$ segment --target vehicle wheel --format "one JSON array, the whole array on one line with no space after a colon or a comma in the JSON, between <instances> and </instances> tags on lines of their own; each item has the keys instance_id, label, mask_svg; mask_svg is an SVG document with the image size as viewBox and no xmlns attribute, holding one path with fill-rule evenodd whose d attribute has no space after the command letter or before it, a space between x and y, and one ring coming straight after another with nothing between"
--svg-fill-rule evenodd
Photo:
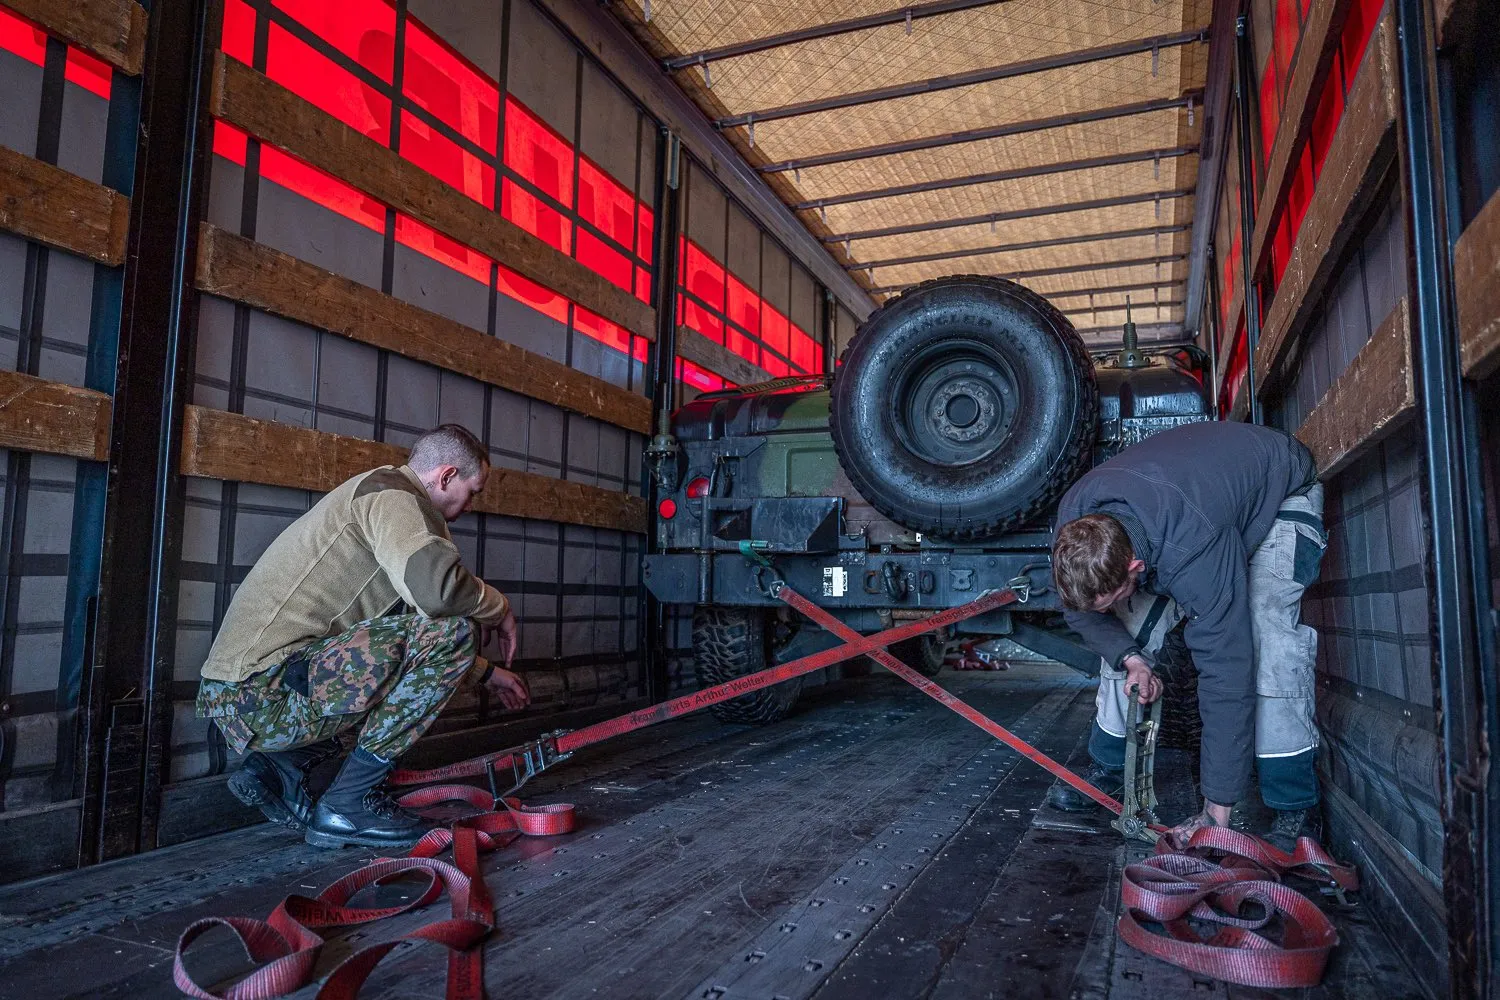
<instances>
[{"instance_id":1,"label":"vehicle wheel","mask_svg":"<svg viewBox=\"0 0 1500 1000\"><path fill-rule=\"evenodd\" d=\"M773 661L771 655L772 639L766 612L758 608L701 606L695 609L692 636L696 675L701 687L716 685L763 670ZM715 718L727 723L764 724L778 721L786 716L796 701L803 683L799 677L715 705L710 709Z\"/></svg>"},{"instance_id":2,"label":"vehicle wheel","mask_svg":"<svg viewBox=\"0 0 1500 1000\"><path fill-rule=\"evenodd\" d=\"M1186 643L1183 626L1179 625L1167 633L1156 657L1155 671L1162 680L1164 685L1161 733L1159 737L1160 744L1166 747L1195 751L1199 748L1202 731L1202 724L1198 704L1198 672Z\"/></svg>"},{"instance_id":3,"label":"vehicle wheel","mask_svg":"<svg viewBox=\"0 0 1500 1000\"><path fill-rule=\"evenodd\" d=\"M912 530L961 541L981 539L1011 530L1040 516L1085 469L1096 432L1098 397L1090 356L1069 321L1042 297L1011 281L971 274L924 282L883 306L865 322L847 350L832 389L830 427L838 459L858 492L886 516Z\"/></svg>"},{"instance_id":4,"label":"vehicle wheel","mask_svg":"<svg viewBox=\"0 0 1500 1000\"><path fill-rule=\"evenodd\" d=\"M932 634L919 636L893 644L889 650L891 654L926 677L934 677L942 670L947 643Z\"/></svg>"}]
</instances>

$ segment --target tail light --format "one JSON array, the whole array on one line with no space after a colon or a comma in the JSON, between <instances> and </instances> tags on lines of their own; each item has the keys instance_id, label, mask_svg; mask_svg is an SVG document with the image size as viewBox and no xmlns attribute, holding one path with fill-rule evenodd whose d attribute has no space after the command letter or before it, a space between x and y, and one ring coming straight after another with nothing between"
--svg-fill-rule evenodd
<instances>
[{"instance_id":1,"label":"tail light","mask_svg":"<svg viewBox=\"0 0 1500 1000\"><path fill-rule=\"evenodd\" d=\"M677 511L677 504L672 498L665 498L660 501L658 509L659 514L662 519L672 519L675 515Z\"/></svg>"},{"instance_id":2,"label":"tail light","mask_svg":"<svg viewBox=\"0 0 1500 1000\"><path fill-rule=\"evenodd\" d=\"M688 498L693 499L702 498L708 494L710 486L710 482L708 478L704 477L697 477L688 483L686 489L686 494Z\"/></svg>"}]
</instances>

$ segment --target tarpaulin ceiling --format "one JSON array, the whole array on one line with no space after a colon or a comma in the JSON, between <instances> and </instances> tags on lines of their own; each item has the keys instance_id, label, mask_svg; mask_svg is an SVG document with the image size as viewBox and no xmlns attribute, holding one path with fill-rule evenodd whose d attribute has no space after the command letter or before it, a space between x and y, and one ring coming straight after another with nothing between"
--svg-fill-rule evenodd
<instances>
[{"instance_id":1,"label":"tarpaulin ceiling","mask_svg":"<svg viewBox=\"0 0 1500 1000\"><path fill-rule=\"evenodd\" d=\"M1138 323L1181 323L1201 130L1211 0L941 0L911 6L856 0L623 0L610 6L805 223L877 298L914 283L954 272L1012 275L1065 308L1080 329L1119 325L1125 296L1138 305Z\"/></svg>"}]
</instances>

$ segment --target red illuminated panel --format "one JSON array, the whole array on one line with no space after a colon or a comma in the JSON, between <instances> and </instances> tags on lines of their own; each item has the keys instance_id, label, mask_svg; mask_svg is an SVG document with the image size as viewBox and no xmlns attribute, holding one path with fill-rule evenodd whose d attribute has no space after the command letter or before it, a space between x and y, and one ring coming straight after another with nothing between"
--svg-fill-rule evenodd
<instances>
[{"instance_id":1,"label":"red illuminated panel","mask_svg":"<svg viewBox=\"0 0 1500 1000\"><path fill-rule=\"evenodd\" d=\"M514 183L506 177L502 184L502 212L507 219L560 250L567 252L571 223L560 213Z\"/></svg>"},{"instance_id":2,"label":"red illuminated panel","mask_svg":"<svg viewBox=\"0 0 1500 1000\"><path fill-rule=\"evenodd\" d=\"M1280 108L1275 73L1272 67L1268 66L1260 86L1259 110L1261 134L1262 166L1268 162L1280 120Z\"/></svg>"},{"instance_id":3,"label":"red illuminated panel","mask_svg":"<svg viewBox=\"0 0 1500 1000\"><path fill-rule=\"evenodd\" d=\"M635 286L634 293L640 301L650 304L651 300L651 275L649 271L639 268L635 268Z\"/></svg>"},{"instance_id":4,"label":"red illuminated panel","mask_svg":"<svg viewBox=\"0 0 1500 1000\"><path fill-rule=\"evenodd\" d=\"M791 331L791 360L794 366L804 372L813 372L819 369L818 358L818 346L808 334L797 326L793 325Z\"/></svg>"},{"instance_id":5,"label":"red illuminated panel","mask_svg":"<svg viewBox=\"0 0 1500 1000\"><path fill-rule=\"evenodd\" d=\"M727 275L728 291L727 318L753 334L760 335L760 298L732 275Z\"/></svg>"},{"instance_id":6,"label":"red illuminated panel","mask_svg":"<svg viewBox=\"0 0 1500 1000\"><path fill-rule=\"evenodd\" d=\"M587 231L580 228L577 233L576 259L591 270L607 279L620 288L630 290L632 279L632 265L625 255L613 249Z\"/></svg>"},{"instance_id":7,"label":"red illuminated panel","mask_svg":"<svg viewBox=\"0 0 1500 1000\"><path fill-rule=\"evenodd\" d=\"M27 61L39 66L44 65L47 37L45 32L28 21L0 6L0 48L10 52Z\"/></svg>"},{"instance_id":8,"label":"red illuminated panel","mask_svg":"<svg viewBox=\"0 0 1500 1000\"><path fill-rule=\"evenodd\" d=\"M406 54L403 69L404 93L417 104L451 126L472 142L491 153L496 151L499 98L496 84L449 48L412 18L408 18L406 33Z\"/></svg>"},{"instance_id":9,"label":"red illuminated panel","mask_svg":"<svg viewBox=\"0 0 1500 1000\"><path fill-rule=\"evenodd\" d=\"M643 363L647 362L649 358L650 344L645 338L637 337L632 337L632 356L635 360Z\"/></svg>"},{"instance_id":10,"label":"red illuminated panel","mask_svg":"<svg viewBox=\"0 0 1500 1000\"><path fill-rule=\"evenodd\" d=\"M790 352L790 344L789 335L790 327L788 319L768 304L762 302L762 316L761 339L768 347L784 356L788 356Z\"/></svg>"},{"instance_id":11,"label":"red illuminated panel","mask_svg":"<svg viewBox=\"0 0 1500 1000\"><path fill-rule=\"evenodd\" d=\"M621 246L631 248L635 237L635 200L629 192L587 159L579 159L579 215Z\"/></svg>"},{"instance_id":12,"label":"red illuminated panel","mask_svg":"<svg viewBox=\"0 0 1500 1000\"><path fill-rule=\"evenodd\" d=\"M402 116L400 124L401 133L400 152L403 157L486 207L493 205L495 170L474 154L469 152L414 116L408 114Z\"/></svg>"},{"instance_id":13,"label":"red illuminated panel","mask_svg":"<svg viewBox=\"0 0 1500 1000\"><path fill-rule=\"evenodd\" d=\"M725 298L725 272L721 264L691 241L687 241L686 250L686 270L685 287L694 295L716 309L722 309Z\"/></svg>"},{"instance_id":14,"label":"red illuminated panel","mask_svg":"<svg viewBox=\"0 0 1500 1000\"><path fill-rule=\"evenodd\" d=\"M717 343L724 343L724 332L722 320L709 310L689 299L681 300L683 312L682 324L702 334Z\"/></svg>"},{"instance_id":15,"label":"red illuminated panel","mask_svg":"<svg viewBox=\"0 0 1500 1000\"><path fill-rule=\"evenodd\" d=\"M0 6L0 48L38 66L45 65L47 32ZM107 100L111 94L112 72L108 65L76 48L68 47L65 67L65 79Z\"/></svg>"},{"instance_id":16,"label":"red illuminated panel","mask_svg":"<svg viewBox=\"0 0 1500 1000\"><path fill-rule=\"evenodd\" d=\"M1292 178L1285 211L1289 213L1292 231L1299 232L1316 184L1313 172L1311 148L1304 145Z\"/></svg>"},{"instance_id":17,"label":"red illuminated panel","mask_svg":"<svg viewBox=\"0 0 1500 1000\"><path fill-rule=\"evenodd\" d=\"M725 332L725 345L730 351L753 364L759 364L761 351L759 345L749 337L739 332L732 327L726 325Z\"/></svg>"},{"instance_id":18,"label":"red illuminated panel","mask_svg":"<svg viewBox=\"0 0 1500 1000\"><path fill-rule=\"evenodd\" d=\"M792 374L791 369L787 362L769 352L763 352L761 365L772 377L784 377Z\"/></svg>"},{"instance_id":19,"label":"red illuminated panel","mask_svg":"<svg viewBox=\"0 0 1500 1000\"><path fill-rule=\"evenodd\" d=\"M65 79L108 101L111 92L112 71L108 64L78 49L69 47L65 68Z\"/></svg>"},{"instance_id":20,"label":"red illuminated panel","mask_svg":"<svg viewBox=\"0 0 1500 1000\"><path fill-rule=\"evenodd\" d=\"M227 54L248 65L253 64L254 37L256 20L256 12L242 0L225 0L221 41L221 49Z\"/></svg>"},{"instance_id":21,"label":"red illuminated panel","mask_svg":"<svg viewBox=\"0 0 1500 1000\"><path fill-rule=\"evenodd\" d=\"M628 354L630 350L630 335L627 330L580 307L575 306L574 313L575 330L615 350Z\"/></svg>"},{"instance_id":22,"label":"red illuminated panel","mask_svg":"<svg viewBox=\"0 0 1500 1000\"><path fill-rule=\"evenodd\" d=\"M1300 27L1295 0L1277 0L1275 7L1273 52L1277 68L1277 78L1283 82L1289 79L1289 71L1300 36Z\"/></svg>"},{"instance_id":23,"label":"red illuminated panel","mask_svg":"<svg viewBox=\"0 0 1500 1000\"><path fill-rule=\"evenodd\" d=\"M241 166L245 166L246 158L247 134L220 121L214 121L213 126L213 153L229 160Z\"/></svg>"},{"instance_id":24,"label":"red illuminated panel","mask_svg":"<svg viewBox=\"0 0 1500 1000\"><path fill-rule=\"evenodd\" d=\"M566 323L568 318L568 301L563 297L501 266L498 270L498 287L501 292L561 323ZM503 329L499 335L504 339L508 339Z\"/></svg>"},{"instance_id":25,"label":"red illuminated panel","mask_svg":"<svg viewBox=\"0 0 1500 1000\"><path fill-rule=\"evenodd\" d=\"M508 96L506 114L504 164L561 204L571 207L573 190L573 153L569 144L555 133L518 101Z\"/></svg>"},{"instance_id":26,"label":"red illuminated panel","mask_svg":"<svg viewBox=\"0 0 1500 1000\"><path fill-rule=\"evenodd\" d=\"M323 0L274 0L275 5L339 51L388 82L392 81L394 61L395 11L393 6L383 0L340 0L336 4Z\"/></svg>"},{"instance_id":27,"label":"red illuminated panel","mask_svg":"<svg viewBox=\"0 0 1500 1000\"><path fill-rule=\"evenodd\" d=\"M398 242L417 251L446 266L486 285L489 283L491 260L482 254L404 215L397 214L395 236Z\"/></svg>"},{"instance_id":28,"label":"red illuminated panel","mask_svg":"<svg viewBox=\"0 0 1500 1000\"><path fill-rule=\"evenodd\" d=\"M354 75L278 26L271 25L267 56L267 75L293 92L383 145L388 144L391 116L391 101L360 81Z\"/></svg>"},{"instance_id":29,"label":"red illuminated panel","mask_svg":"<svg viewBox=\"0 0 1500 1000\"><path fill-rule=\"evenodd\" d=\"M1313 119L1310 139L1314 152L1314 176L1321 174L1323 163L1331 144L1333 135L1341 118L1345 106L1343 89L1337 77L1340 72L1336 64L1330 74L1330 78L1323 88L1319 103Z\"/></svg>"},{"instance_id":30,"label":"red illuminated panel","mask_svg":"<svg viewBox=\"0 0 1500 1000\"><path fill-rule=\"evenodd\" d=\"M635 253L639 259L649 264L653 260L654 250L654 216L652 212L646 205L642 204L639 209L638 232Z\"/></svg>"},{"instance_id":31,"label":"red illuminated panel","mask_svg":"<svg viewBox=\"0 0 1500 1000\"><path fill-rule=\"evenodd\" d=\"M1384 4L1384 0L1354 0L1349 5L1349 9L1341 35L1340 50L1346 86L1352 83Z\"/></svg>"},{"instance_id":32,"label":"red illuminated panel","mask_svg":"<svg viewBox=\"0 0 1500 1000\"><path fill-rule=\"evenodd\" d=\"M260 170L263 177L375 231L385 232L385 210L381 203L333 177L290 156L271 146L261 146Z\"/></svg>"}]
</instances>

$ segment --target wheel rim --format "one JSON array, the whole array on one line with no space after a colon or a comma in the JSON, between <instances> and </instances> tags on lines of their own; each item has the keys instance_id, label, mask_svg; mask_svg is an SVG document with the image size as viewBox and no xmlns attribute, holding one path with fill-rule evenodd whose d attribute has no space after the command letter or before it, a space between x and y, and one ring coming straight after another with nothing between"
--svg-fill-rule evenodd
<instances>
[{"instance_id":1,"label":"wheel rim","mask_svg":"<svg viewBox=\"0 0 1500 1000\"><path fill-rule=\"evenodd\" d=\"M962 466L981 461L995 452L1006 440L1016 415L1017 386L1015 373L1003 357L981 343L949 341L920 351L905 365L895 381L889 411L901 442L917 457L936 466Z\"/></svg>"}]
</instances>

